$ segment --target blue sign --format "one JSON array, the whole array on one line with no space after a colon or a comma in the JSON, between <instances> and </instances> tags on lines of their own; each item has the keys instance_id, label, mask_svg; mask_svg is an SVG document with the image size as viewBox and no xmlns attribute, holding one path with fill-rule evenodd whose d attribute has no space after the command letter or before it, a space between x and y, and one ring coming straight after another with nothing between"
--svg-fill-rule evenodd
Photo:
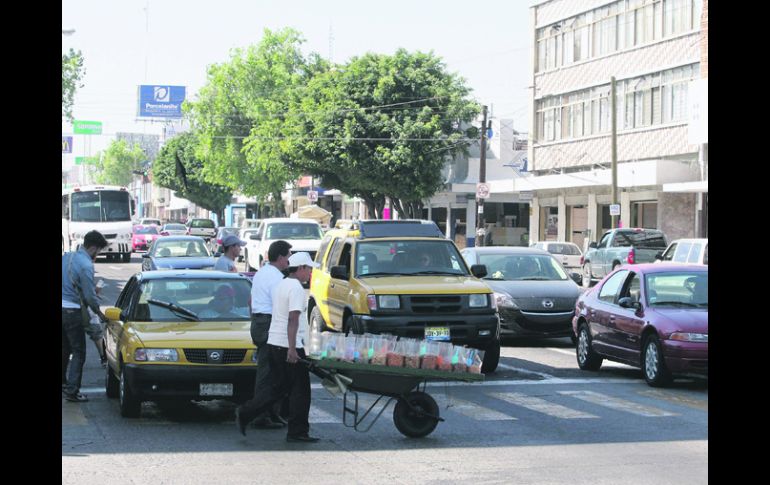
<instances>
[{"instance_id":1,"label":"blue sign","mask_svg":"<svg viewBox=\"0 0 770 485\"><path fill-rule=\"evenodd\" d=\"M138 117L167 118L182 118L182 105L186 96L186 86L140 85L139 88L139 102Z\"/></svg>"},{"instance_id":2,"label":"blue sign","mask_svg":"<svg viewBox=\"0 0 770 485\"><path fill-rule=\"evenodd\" d=\"M62 154L71 154L72 152L73 141L73 137L71 136L62 136Z\"/></svg>"}]
</instances>

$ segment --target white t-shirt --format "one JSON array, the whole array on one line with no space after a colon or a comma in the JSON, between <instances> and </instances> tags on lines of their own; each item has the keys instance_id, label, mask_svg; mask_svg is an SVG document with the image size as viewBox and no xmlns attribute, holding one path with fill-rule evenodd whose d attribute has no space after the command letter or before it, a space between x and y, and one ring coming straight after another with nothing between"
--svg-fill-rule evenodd
<instances>
[{"instance_id":1,"label":"white t-shirt","mask_svg":"<svg viewBox=\"0 0 770 485\"><path fill-rule=\"evenodd\" d=\"M295 348L304 348L304 343L307 339L308 332L307 309L307 299L305 290L296 278L286 278L273 290L273 311L267 344L288 348L288 320L290 311L300 311L298 330Z\"/></svg>"},{"instance_id":2,"label":"white t-shirt","mask_svg":"<svg viewBox=\"0 0 770 485\"><path fill-rule=\"evenodd\" d=\"M284 278L283 273L273 265L268 263L261 268L253 277L252 281L251 302L251 309L252 313L256 313L271 314L273 306L272 297L275 289Z\"/></svg>"}]
</instances>

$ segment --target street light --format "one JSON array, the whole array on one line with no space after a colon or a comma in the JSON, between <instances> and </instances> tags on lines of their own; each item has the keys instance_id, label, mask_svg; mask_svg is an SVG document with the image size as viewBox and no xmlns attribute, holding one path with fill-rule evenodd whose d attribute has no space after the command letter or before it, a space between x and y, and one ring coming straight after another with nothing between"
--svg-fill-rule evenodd
<instances>
[{"instance_id":1,"label":"street light","mask_svg":"<svg viewBox=\"0 0 770 485\"><path fill-rule=\"evenodd\" d=\"M75 29L62 29L62 35L68 36L71 35L75 33Z\"/></svg>"}]
</instances>

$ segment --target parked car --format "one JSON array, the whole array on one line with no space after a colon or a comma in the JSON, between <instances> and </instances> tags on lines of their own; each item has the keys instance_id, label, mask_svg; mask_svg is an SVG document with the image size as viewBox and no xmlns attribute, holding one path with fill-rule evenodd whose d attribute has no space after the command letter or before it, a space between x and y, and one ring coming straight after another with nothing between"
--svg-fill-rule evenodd
<instances>
[{"instance_id":1,"label":"parked car","mask_svg":"<svg viewBox=\"0 0 770 485\"><path fill-rule=\"evenodd\" d=\"M252 219L243 219L241 222L240 228L241 230L248 229L257 229L261 223L263 219L250 218Z\"/></svg>"},{"instance_id":2,"label":"parked car","mask_svg":"<svg viewBox=\"0 0 770 485\"><path fill-rule=\"evenodd\" d=\"M386 333L411 338L441 340L485 350L482 373L494 372L498 364L500 352L500 328L492 291L479 278L487 274L484 266L468 267L454 243L446 239L434 222L409 220L360 221L355 230L333 229L327 232L316 258L321 267L313 271L308 308L311 332L328 330L356 333Z\"/></svg>"},{"instance_id":3,"label":"parked car","mask_svg":"<svg viewBox=\"0 0 770 485\"><path fill-rule=\"evenodd\" d=\"M204 237L203 238L208 242L216 236L217 229L214 221L208 219L194 218L187 221L186 225L187 229L187 235Z\"/></svg>"},{"instance_id":4,"label":"parked car","mask_svg":"<svg viewBox=\"0 0 770 485\"><path fill-rule=\"evenodd\" d=\"M592 289L578 297L572 326L578 337L576 356L580 369L594 371L599 369L604 359L616 361L642 369L646 382L652 386L666 386L675 375L708 377L708 266L677 264L641 264L622 266L606 277Z\"/></svg>"},{"instance_id":5,"label":"parked car","mask_svg":"<svg viewBox=\"0 0 770 485\"><path fill-rule=\"evenodd\" d=\"M133 226L132 235L132 250L135 252L141 250L146 251L153 241L159 237L160 237L157 226L153 225L146 226L142 225Z\"/></svg>"},{"instance_id":6,"label":"parked car","mask_svg":"<svg viewBox=\"0 0 770 485\"><path fill-rule=\"evenodd\" d=\"M187 229L185 225L180 223L167 223L162 226L160 232L160 236L179 235L187 235Z\"/></svg>"},{"instance_id":7,"label":"parked car","mask_svg":"<svg viewBox=\"0 0 770 485\"><path fill-rule=\"evenodd\" d=\"M214 242L214 252L215 254L224 252L224 248L222 245L222 241L226 236L231 234L238 235L239 231L238 227L220 227L217 231Z\"/></svg>"},{"instance_id":8,"label":"parked car","mask_svg":"<svg viewBox=\"0 0 770 485\"><path fill-rule=\"evenodd\" d=\"M178 269L213 269L217 259L212 256L207 247L203 238L195 236L167 236L156 240L147 253L142 256L142 271Z\"/></svg>"},{"instance_id":9,"label":"parked car","mask_svg":"<svg viewBox=\"0 0 770 485\"><path fill-rule=\"evenodd\" d=\"M103 341L107 360L106 393L109 398L118 398L121 415L128 418L140 417L142 401L224 399L241 402L253 397L256 375L256 352L250 334L249 302L251 287L249 280L239 274L209 271L156 271L137 274L130 279L121 292L114 307L105 309L107 320Z\"/></svg>"},{"instance_id":10,"label":"parked car","mask_svg":"<svg viewBox=\"0 0 770 485\"><path fill-rule=\"evenodd\" d=\"M159 227L162 225L160 219L152 218L141 218L138 224L141 225L154 225Z\"/></svg>"},{"instance_id":11,"label":"parked car","mask_svg":"<svg viewBox=\"0 0 770 485\"><path fill-rule=\"evenodd\" d=\"M680 239L672 242L665 251L656 256L657 262L658 263L703 264L708 265L708 238L703 239Z\"/></svg>"},{"instance_id":12,"label":"parked car","mask_svg":"<svg viewBox=\"0 0 770 485\"><path fill-rule=\"evenodd\" d=\"M487 247L475 248L471 247L460 251L469 266L484 264L487 269L487 275L482 279L494 292L500 319L501 335L513 337L573 337L572 320L576 301L581 291L579 286L570 277L560 261L553 255L541 249L517 247Z\"/></svg>"},{"instance_id":13,"label":"parked car","mask_svg":"<svg viewBox=\"0 0 770 485\"><path fill-rule=\"evenodd\" d=\"M578 246L571 242L539 241L530 246L544 250L554 255L559 262L570 271L581 272L582 268L581 258L582 252Z\"/></svg>"},{"instance_id":14,"label":"parked car","mask_svg":"<svg viewBox=\"0 0 770 485\"><path fill-rule=\"evenodd\" d=\"M581 264L583 271L583 283L584 287L590 287L593 282L601 279L623 264L653 263L658 253L666 248L667 241L664 233L658 230L650 229L635 228L633 229L614 229L604 233L598 244L594 242L590 243L589 249L584 255Z\"/></svg>"},{"instance_id":15,"label":"parked car","mask_svg":"<svg viewBox=\"0 0 770 485\"><path fill-rule=\"evenodd\" d=\"M317 221L309 219L287 218L272 218L263 220L257 233L252 235L246 240L247 244L245 248L247 267L247 271L253 271L259 268L268 261L267 251L270 245L276 240L285 240L291 244L293 252L308 252L314 259L323 239L323 233L320 225Z\"/></svg>"}]
</instances>

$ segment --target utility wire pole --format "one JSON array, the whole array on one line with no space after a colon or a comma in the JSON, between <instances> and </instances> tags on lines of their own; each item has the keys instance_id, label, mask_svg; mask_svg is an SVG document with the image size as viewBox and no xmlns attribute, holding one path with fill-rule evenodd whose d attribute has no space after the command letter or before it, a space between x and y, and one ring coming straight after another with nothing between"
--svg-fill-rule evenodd
<instances>
[{"instance_id":1,"label":"utility wire pole","mask_svg":"<svg viewBox=\"0 0 770 485\"><path fill-rule=\"evenodd\" d=\"M616 97L616 90L615 77L611 76L611 98L610 102L611 110L611 155L612 177L611 204L618 204L617 195L617 120ZM611 219L611 225L613 229L617 228L618 216L612 214Z\"/></svg>"},{"instance_id":2,"label":"utility wire pole","mask_svg":"<svg viewBox=\"0 0 770 485\"><path fill-rule=\"evenodd\" d=\"M480 156L479 183L486 183L486 152L487 122L487 106L483 105L483 119L481 127ZM484 202L484 198L478 197L477 193L477 208L478 212L477 217L477 226L475 244L476 247L484 246L485 233Z\"/></svg>"}]
</instances>

